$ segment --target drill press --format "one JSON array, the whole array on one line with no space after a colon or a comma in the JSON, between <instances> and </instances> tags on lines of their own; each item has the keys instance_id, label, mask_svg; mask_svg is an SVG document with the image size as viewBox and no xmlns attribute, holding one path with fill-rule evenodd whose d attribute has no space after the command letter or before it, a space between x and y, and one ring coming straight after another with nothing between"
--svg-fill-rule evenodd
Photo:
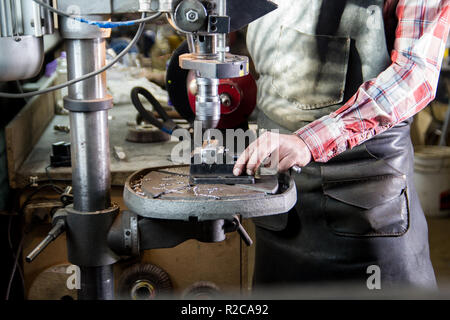
<instances>
[{"instance_id":1,"label":"drill press","mask_svg":"<svg viewBox=\"0 0 450 320\"><path fill-rule=\"evenodd\" d=\"M238 232L248 244L252 243L239 221L237 214L247 218L284 213L291 209L296 201L296 190L292 178L286 175L276 176L250 187L244 184L229 186L192 186L192 170L196 168L197 162L185 169L164 168L136 172L127 180L124 190L124 201L130 211L120 212L120 208L111 202L110 153L108 125L108 111L112 106L112 98L106 93L106 40L111 33L105 28L115 24L108 21L113 14L140 12L165 14L170 24L178 31L186 33L190 51L180 57L180 67L194 72L197 79L196 118L206 131L215 128L220 120L221 99L218 89L220 79L246 76L249 71L248 58L230 54L226 45L226 33L240 29L254 20L276 9L276 5L267 0L114 0L110 1L74 0L58 0L60 30L67 47L69 94L64 100L66 109L70 111L71 127L73 204L60 209L53 217L54 226L49 235L27 258L30 262L52 241L65 230L67 237L68 260L81 268L81 288L78 295L80 299L114 299L113 265L123 256L137 256L143 250L172 247L189 239L210 242L224 241L227 232ZM13 59L18 68L9 68L8 63L1 63L0 80L22 79L35 75L42 62L42 34L51 30L38 23L45 13L50 18L51 1L21 0L23 30L12 24L14 20L0 10L2 45L0 52L14 52L23 57L31 54L28 41L34 43L36 59ZM218 145L206 136L206 143L199 144L200 166L204 165L204 151L234 159ZM137 39L143 30L145 17L135 22L140 24ZM12 56L0 55L0 62L10 61ZM31 31L29 20L35 21ZM159 181L157 188L151 181ZM32 68L26 67L29 62L33 63ZM219 169L207 165L209 170ZM22 97L7 94L1 96ZM29 96L44 93L40 91ZM44 92L58 89L54 87ZM12 28L3 28L6 24Z\"/></svg>"}]
</instances>

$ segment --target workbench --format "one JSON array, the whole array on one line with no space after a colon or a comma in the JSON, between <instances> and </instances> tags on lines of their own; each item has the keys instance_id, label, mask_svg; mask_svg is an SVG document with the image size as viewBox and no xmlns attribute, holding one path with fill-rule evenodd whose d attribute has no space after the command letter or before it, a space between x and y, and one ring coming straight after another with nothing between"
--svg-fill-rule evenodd
<instances>
[{"instance_id":1,"label":"workbench","mask_svg":"<svg viewBox=\"0 0 450 320\"><path fill-rule=\"evenodd\" d=\"M111 165L112 185L117 186L123 186L126 178L136 171L140 169L174 165L170 159L171 150L178 142L174 141L146 144L129 142L125 140L130 127L128 124L136 121L136 111L132 105L118 105L109 111L109 121L111 156ZM50 164L50 155L52 151L52 144L61 141L70 142L70 133L55 131L54 126L69 126L69 115L55 115L46 128L28 157L17 171L15 177L18 188L29 182L29 177L36 176L40 180L48 179L46 169ZM63 167L61 168L47 168L48 172L52 179L61 180L71 180L71 167ZM114 151L114 147L118 147L122 148L126 155L126 160L121 160L116 157Z\"/></svg>"}]
</instances>

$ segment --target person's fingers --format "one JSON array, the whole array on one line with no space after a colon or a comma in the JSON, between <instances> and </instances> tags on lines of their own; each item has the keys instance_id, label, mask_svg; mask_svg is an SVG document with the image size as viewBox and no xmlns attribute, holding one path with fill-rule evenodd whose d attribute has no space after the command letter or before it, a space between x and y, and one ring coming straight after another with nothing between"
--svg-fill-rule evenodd
<instances>
[{"instance_id":1,"label":"person's fingers","mask_svg":"<svg viewBox=\"0 0 450 320\"><path fill-rule=\"evenodd\" d=\"M263 167L266 168L270 168L272 165L272 160L270 155L269 157L264 160L262 164Z\"/></svg>"},{"instance_id":2,"label":"person's fingers","mask_svg":"<svg viewBox=\"0 0 450 320\"><path fill-rule=\"evenodd\" d=\"M247 163L252 155L253 153L254 148L251 144L240 156L236 162L234 167L233 169L233 173L236 177L237 176L241 175L245 168Z\"/></svg>"},{"instance_id":3,"label":"person's fingers","mask_svg":"<svg viewBox=\"0 0 450 320\"><path fill-rule=\"evenodd\" d=\"M295 165L296 165L296 161L295 157L289 156L287 156L281 160L278 166L278 171L281 172L285 172L287 171Z\"/></svg>"},{"instance_id":4,"label":"person's fingers","mask_svg":"<svg viewBox=\"0 0 450 320\"><path fill-rule=\"evenodd\" d=\"M262 140L259 142L261 142L257 147L251 156L247 164L247 174L249 175L253 175L257 169L262 163L265 160L269 157L272 151L272 147L269 140Z\"/></svg>"}]
</instances>

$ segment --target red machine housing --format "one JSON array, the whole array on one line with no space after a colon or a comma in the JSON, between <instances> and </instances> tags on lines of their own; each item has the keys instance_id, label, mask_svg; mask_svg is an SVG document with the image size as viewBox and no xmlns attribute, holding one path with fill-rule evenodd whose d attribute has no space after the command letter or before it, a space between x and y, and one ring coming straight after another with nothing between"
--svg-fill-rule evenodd
<instances>
[{"instance_id":1,"label":"red machine housing","mask_svg":"<svg viewBox=\"0 0 450 320\"><path fill-rule=\"evenodd\" d=\"M221 119L217 128L220 129L236 128L247 122L249 117L256 107L257 93L257 86L253 76L249 74L249 75L243 77L230 79L221 79L219 86L219 95L227 94L231 101L230 105L221 104ZM195 105L196 101L195 94L196 90L195 77L194 72L189 72L187 79L187 89L190 106L195 115Z\"/></svg>"}]
</instances>

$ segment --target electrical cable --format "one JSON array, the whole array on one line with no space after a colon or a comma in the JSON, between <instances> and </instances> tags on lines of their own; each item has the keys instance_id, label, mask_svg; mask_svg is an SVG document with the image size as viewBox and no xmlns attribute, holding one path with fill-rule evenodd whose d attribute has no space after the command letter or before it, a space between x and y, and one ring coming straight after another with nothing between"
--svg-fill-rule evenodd
<instances>
[{"instance_id":1,"label":"electrical cable","mask_svg":"<svg viewBox=\"0 0 450 320\"><path fill-rule=\"evenodd\" d=\"M20 93L23 94L25 93L21 84L19 80L16 80L16 85L19 90ZM24 100L26 103L30 100L25 98L24 99Z\"/></svg>"},{"instance_id":2,"label":"electrical cable","mask_svg":"<svg viewBox=\"0 0 450 320\"><path fill-rule=\"evenodd\" d=\"M15 273L18 263L18 259L21 251L22 249L24 238L25 238L23 233L17 250L13 268L11 272L11 275L9 280L8 285L6 292L5 300L9 300L9 296L10 294L11 288Z\"/></svg>"},{"instance_id":3,"label":"electrical cable","mask_svg":"<svg viewBox=\"0 0 450 320\"><path fill-rule=\"evenodd\" d=\"M17 259L16 258L13 247L11 236L11 229L12 225L13 215L10 215L8 223L8 228L7 232L8 236L8 242L11 253L13 260ZM22 268L20 267L17 269L19 270L19 274L21 278L22 283L22 287L25 288L25 280Z\"/></svg>"},{"instance_id":4,"label":"electrical cable","mask_svg":"<svg viewBox=\"0 0 450 320\"><path fill-rule=\"evenodd\" d=\"M113 28L125 26L131 26L140 23L144 23L153 20L151 17L125 21L90 21L75 15L64 12L55 8L50 5L39 0L32 0L36 3L50 11L60 16L73 19L80 22L90 24L88 25L93 25L97 26L101 28Z\"/></svg>"},{"instance_id":5,"label":"electrical cable","mask_svg":"<svg viewBox=\"0 0 450 320\"><path fill-rule=\"evenodd\" d=\"M110 68L119 61L122 57L126 55L131 48L135 45L141 36L144 30L145 23L141 23L135 36L125 49L121 52L110 62L103 67L97 70L80 77L76 79L71 80L65 83L47 88L42 90L27 93L19 94L15 94L0 92L0 98L27 98L39 95L48 93L53 91L58 90L63 88L85 80L98 75L104 72ZM158 13L148 18L155 19L161 15L161 13ZM143 17L146 15L143 13Z\"/></svg>"}]
</instances>

